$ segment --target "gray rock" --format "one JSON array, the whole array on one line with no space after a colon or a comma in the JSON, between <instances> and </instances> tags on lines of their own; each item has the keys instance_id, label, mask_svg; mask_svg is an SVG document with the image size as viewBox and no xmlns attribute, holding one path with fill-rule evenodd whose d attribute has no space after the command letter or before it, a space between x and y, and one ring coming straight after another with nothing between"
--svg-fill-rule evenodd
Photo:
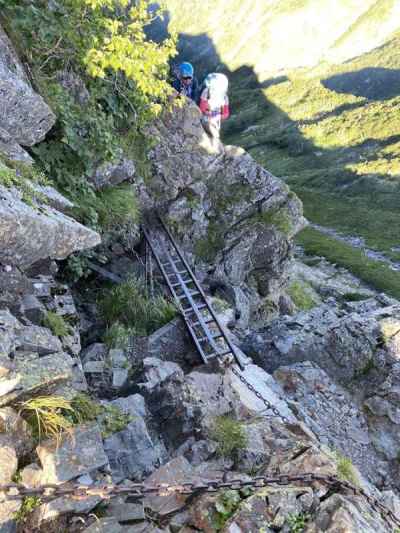
<instances>
[{"instance_id":1,"label":"gray rock","mask_svg":"<svg viewBox=\"0 0 400 533\"><path fill-rule=\"evenodd\" d=\"M167 454L164 446L153 432L149 428L145 419L148 415L146 409L143 397L137 394L126 398L121 398L108 403L118 408L125 414L130 416L131 420L124 429L108 437L104 441L104 448L109 460L111 470L114 481L118 482L125 478L134 479L142 479L144 475L148 475L156 468L166 460Z\"/></svg>"},{"instance_id":2,"label":"gray rock","mask_svg":"<svg viewBox=\"0 0 400 533\"><path fill-rule=\"evenodd\" d=\"M256 163L252 157L241 149L234 147L212 146L202 127L198 107L189 102L180 109L175 109L173 114L149 127L149 134L156 139L156 144L149 154L153 169L153 178L145 183L139 179L134 180L138 196L145 207L156 207L164 211L166 220L174 229L175 234L190 259L206 267L213 277L233 290L236 309L242 312L240 325L246 326L248 320L260 303L256 298L269 296L277 301L284 286L291 255L293 237L305 224L299 200L289 191L288 187Z\"/></svg>"},{"instance_id":3,"label":"gray rock","mask_svg":"<svg viewBox=\"0 0 400 533\"><path fill-rule=\"evenodd\" d=\"M14 141L12 137L7 131L0 127L0 153L6 156L7 159L14 161L21 162L27 165L31 165L33 163L33 159L31 157L19 144Z\"/></svg>"},{"instance_id":4,"label":"gray rock","mask_svg":"<svg viewBox=\"0 0 400 533\"><path fill-rule=\"evenodd\" d=\"M112 371L112 386L117 389L123 388L127 383L128 379L128 369L124 368L114 368Z\"/></svg>"},{"instance_id":5,"label":"gray rock","mask_svg":"<svg viewBox=\"0 0 400 533\"><path fill-rule=\"evenodd\" d=\"M89 346L82 351L80 355L83 364L85 369L86 363L93 361L104 361L107 354L107 348L105 344L101 343L94 343Z\"/></svg>"},{"instance_id":6,"label":"gray rock","mask_svg":"<svg viewBox=\"0 0 400 533\"><path fill-rule=\"evenodd\" d=\"M287 398L296 402L294 406L298 417L309 427L322 443L348 457L371 482L381 483L383 474L387 480L391 477L390 470L374 446L371 437L367 419L360 403L353 399L349 393L339 385L335 384L324 371L311 362L305 362L278 369L274 374L275 379L280 383L286 394Z\"/></svg>"},{"instance_id":7,"label":"gray rock","mask_svg":"<svg viewBox=\"0 0 400 533\"><path fill-rule=\"evenodd\" d=\"M123 157L122 159L116 162L112 163L107 162L98 167L93 175L89 176L89 180L93 182L94 185L98 190L108 186L114 186L124 181L132 178L135 174L136 170L134 161Z\"/></svg>"},{"instance_id":8,"label":"gray rock","mask_svg":"<svg viewBox=\"0 0 400 533\"><path fill-rule=\"evenodd\" d=\"M26 146L30 146L42 140L46 134L55 122L55 116L41 96L34 92L12 45L2 28L0 26L0 99L1 103L0 122L0 127L7 131L17 143Z\"/></svg>"},{"instance_id":9,"label":"gray rock","mask_svg":"<svg viewBox=\"0 0 400 533\"><path fill-rule=\"evenodd\" d=\"M93 247L100 243L100 238L99 234L89 229L63 214L47 206L36 208L23 202L20 193L13 189L9 190L0 186L0 259L1 263L26 267L41 259L49 257L56 259L64 259L73 252Z\"/></svg>"},{"instance_id":10,"label":"gray rock","mask_svg":"<svg viewBox=\"0 0 400 533\"><path fill-rule=\"evenodd\" d=\"M85 363L83 367L84 373L90 374L95 373L101 373L104 371L105 367L105 362L103 361L89 361Z\"/></svg>"},{"instance_id":11,"label":"gray rock","mask_svg":"<svg viewBox=\"0 0 400 533\"><path fill-rule=\"evenodd\" d=\"M329 533L335 533L339 531L345 531L349 533L388 533L388 526L377 512L364 499L352 497L345 497L339 494L335 494L322 502L319 507L312 524L307 529L307 533L318 533L322 531Z\"/></svg>"},{"instance_id":12,"label":"gray rock","mask_svg":"<svg viewBox=\"0 0 400 533\"><path fill-rule=\"evenodd\" d=\"M389 316L400 319L400 306L376 307L376 300L362 302L363 306L357 312L347 313L326 303L307 312L301 312L290 318L284 317L276 320L258 331L248 335L242 345L243 350L254 359L254 361L268 371L272 372L281 366L306 361L313 361L321 367L333 378L348 386L361 380L364 385L374 390L379 382L382 383L389 373L394 360L395 354L382 344L382 332L384 319Z\"/></svg>"},{"instance_id":13,"label":"gray rock","mask_svg":"<svg viewBox=\"0 0 400 533\"><path fill-rule=\"evenodd\" d=\"M0 496L0 533L16 533L17 529L17 524L13 517L15 513L20 509L21 503L19 500L8 500L2 501Z\"/></svg>"},{"instance_id":14,"label":"gray rock","mask_svg":"<svg viewBox=\"0 0 400 533\"><path fill-rule=\"evenodd\" d=\"M150 357L160 357L165 360L175 362L182 366L199 362L199 355L193 346L193 341L189 335L187 329L183 323L181 318L176 318L150 335L148 338L147 352Z\"/></svg>"},{"instance_id":15,"label":"gray rock","mask_svg":"<svg viewBox=\"0 0 400 533\"><path fill-rule=\"evenodd\" d=\"M26 354L22 357L17 357L12 363L12 369L6 377L0 378L0 407L10 402L20 398L27 398L39 392L44 393L50 393L55 386L65 382L72 378L72 359L66 353L60 353L38 358L36 354Z\"/></svg>"},{"instance_id":16,"label":"gray rock","mask_svg":"<svg viewBox=\"0 0 400 533\"><path fill-rule=\"evenodd\" d=\"M75 205L56 190L56 189L51 186L47 185L46 186L32 183L33 189L39 193L45 196L49 205L55 209L62 212L68 212Z\"/></svg>"},{"instance_id":17,"label":"gray rock","mask_svg":"<svg viewBox=\"0 0 400 533\"><path fill-rule=\"evenodd\" d=\"M17 349L20 350L30 352L34 352L40 355L47 355L61 351L62 349L61 341L51 333L49 329L37 326L23 326L19 332L17 340Z\"/></svg>"},{"instance_id":18,"label":"gray rock","mask_svg":"<svg viewBox=\"0 0 400 533\"><path fill-rule=\"evenodd\" d=\"M124 533L124 528L120 525L116 519L111 517L112 518L102 518L95 521L92 525L87 528L83 530L83 533Z\"/></svg>"},{"instance_id":19,"label":"gray rock","mask_svg":"<svg viewBox=\"0 0 400 533\"><path fill-rule=\"evenodd\" d=\"M30 427L22 417L10 407L5 407L0 409L0 446L12 446L16 451L18 458L26 455L32 451L34 446L34 442Z\"/></svg>"},{"instance_id":20,"label":"gray rock","mask_svg":"<svg viewBox=\"0 0 400 533\"><path fill-rule=\"evenodd\" d=\"M75 478L86 473L90 472L107 465L108 461L103 448L101 435L99 429L96 425L83 425L75 427L70 435L65 435L59 445L52 441L47 441L41 444L37 448L37 453L42 465L43 471L43 479L50 483L61 483Z\"/></svg>"},{"instance_id":21,"label":"gray rock","mask_svg":"<svg viewBox=\"0 0 400 533\"><path fill-rule=\"evenodd\" d=\"M18 461L17 456L15 450L12 446L6 445L0 445L0 484L6 484L11 482L13 475L17 472Z\"/></svg>"},{"instance_id":22,"label":"gray rock","mask_svg":"<svg viewBox=\"0 0 400 533\"><path fill-rule=\"evenodd\" d=\"M133 521L144 521L145 517L143 503L132 503L126 502L126 499L119 497L112 499L110 503L107 507L107 515L121 523Z\"/></svg>"},{"instance_id":23,"label":"gray rock","mask_svg":"<svg viewBox=\"0 0 400 533\"><path fill-rule=\"evenodd\" d=\"M178 457L161 467L145 480L145 485L152 486L163 483L172 484L178 484L185 481L189 482L196 480L196 476L192 468L186 459L182 457ZM167 496L149 496L144 499L144 506L149 508L160 516L164 516L174 512L178 511L184 507L187 496L175 494Z\"/></svg>"},{"instance_id":24,"label":"gray rock","mask_svg":"<svg viewBox=\"0 0 400 533\"><path fill-rule=\"evenodd\" d=\"M40 302L36 296L32 294L27 294L22 298L19 310L20 314L24 315L32 322L37 325L40 325L45 317L46 313L46 309L44 305Z\"/></svg>"}]
</instances>

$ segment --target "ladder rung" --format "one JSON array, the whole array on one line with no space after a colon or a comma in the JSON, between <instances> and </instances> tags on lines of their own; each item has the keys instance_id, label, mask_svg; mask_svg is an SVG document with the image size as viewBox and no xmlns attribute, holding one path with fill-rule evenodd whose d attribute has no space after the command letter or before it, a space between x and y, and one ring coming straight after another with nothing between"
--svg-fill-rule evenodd
<instances>
[{"instance_id":1,"label":"ladder rung","mask_svg":"<svg viewBox=\"0 0 400 533\"><path fill-rule=\"evenodd\" d=\"M198 291L189 292L191 297L200 295L201 293ZM178 296L178 299L181 300L185 298L187 298L189 297L185 294Z\"/></svg>"},{"instance_id":2,"label":"ladder rung","mask_svg":"<svg viewBox=\"0 0 400 533\"><path fill-rule=\"evenodd\" d=\"M216 335L212 335L210 336L212 340L217 339L223 337L223 335L222 334L218 334ZM198 341L199 342L209 341L209 338L207 337L201 337L203 338L199 338Z\"/></svg>"},{"instance_id":3,"label":"ladder rung","mask_svg":"<svg viewBox=\"0 0 400 533\"><path fill-rule=\"evenodd\" d=\"M197 311L198 310L202 309L207 308L207 304L201 304L197 306L196 307ZM192 307L190 307L182 310L185 312L195 312L195 309Z\"/></svg>"},{"instance_id":4,"label":"ladder rung","mask_svg":"<svg viewBox=\"0 0 400 533\"><path fill-rule=\"evenodd\" d=\"M171 285L173 289L174 288L182 287L182 283L175 283ZM182 280L184 284L194 283L193 282L193 281L189 279L190 280Z\"/></svg>"},{"instance_id":5,"label":"ladder rung","mask_svg":"<svg viewBox=\"0 0 400 533\"><path fill-rule=\"evenodd\" d=\"M205 322L203 323L208 324L216 321L215 320L214 318L213 318L211 318L203 321ZM190 324L191 327L195 327L201 325L200 321L196 321L196 322Z\"/></svg>"},{"instance_id":6,"label":"ladder rung","mask_svg":"<svg viewBox=\"0 0 400 533\"><path fill-rule=\"evenodd\" d=\"M206 359L210 359L216 357L220 357L228 354L232 354L232 352L231 350L227 350L227 351L220 353L219 353L214 352L210 354L205 354Z\"/></svg>"}]
</instances>

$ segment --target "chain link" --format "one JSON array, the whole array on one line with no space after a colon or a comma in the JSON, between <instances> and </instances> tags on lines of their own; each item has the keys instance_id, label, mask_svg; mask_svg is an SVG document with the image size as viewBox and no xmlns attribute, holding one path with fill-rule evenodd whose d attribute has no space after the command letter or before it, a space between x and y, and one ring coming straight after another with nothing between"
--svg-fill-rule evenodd
<instances>
[{"instance_id":1,"label":"chain link","mask_svg":"<svg viewBox=\"0 0 400 533\"><path fill-rule=\"evenodd\" d=\"M314 483L319 483L336 490L342 490L363 498L375 509L379 512L383 519L391 526L400 527L400 518L395 515L392 510L383 505L377 498L366 493L364 489L356 487L346 481L342 481L334 476L309 473L293 474L284 474L269 476L256 476L250 479L235 479L228 481L218 479L199 482L186 482L178 484L169 484L147 485L143 483L134 483L129 486L110 485L96 486L79 485L68 483L61 485L49 484L31 488L15 483L0 485L0 493L3 492L8 499L19 499L29 496L36 496L41 498L42 502L50 501L59 497L70 497L76 500L81 500L92 496L108 499L115 496L128 496L140 499L150 496L169 496L174 494L191 495L204 492L209 493L214 493L221 489L237 490L247 488L261 488L269 485L288 486L294 484L310 485Z\"/></svg>"},{"instance_id":2,"label":"chain link","mask_svg":"<svg viewBox=\"0 0 400 533\"><path fill-rule=\"evenodd\" d=\"M280 418L285 424L291 424L288 418L280 413L278 409L273 405L272 405L270 401L263 397L260 392L256 390L252 384L248 381L246 379L235 366L231 366L231 369L234 375L236 375L241 382L246 385L246 386L257 398L263 402L267 409L272 411L275 416Z\"/></svg>"}]
</instances>

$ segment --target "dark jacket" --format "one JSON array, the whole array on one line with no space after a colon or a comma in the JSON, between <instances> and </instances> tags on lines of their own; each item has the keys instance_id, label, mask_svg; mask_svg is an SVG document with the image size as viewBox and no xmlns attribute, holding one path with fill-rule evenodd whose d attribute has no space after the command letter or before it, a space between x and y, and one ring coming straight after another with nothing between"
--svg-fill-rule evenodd
<instances>
[{"instance_id":1,"label":"dark jacket","mask_svg":"<svg viewBox=\"0 0 400 533\"><path fill-rule=\"evenodd\" d=\"M195 102L198 103L199 99L199 86L195 77L193 79L190 85L184 85L177 77L171 85L176 89L178 93L186 96L190 98Z\"/></svg>"}]
</instances>

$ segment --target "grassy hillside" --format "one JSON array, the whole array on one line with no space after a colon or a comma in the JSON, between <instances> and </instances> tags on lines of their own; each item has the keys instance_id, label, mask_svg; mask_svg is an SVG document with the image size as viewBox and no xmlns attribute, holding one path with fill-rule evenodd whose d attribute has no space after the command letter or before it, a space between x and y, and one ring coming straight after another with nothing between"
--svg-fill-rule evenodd
<instances>
[{"instance_id":1,"label":"grassy hillside","mask_svg":"<svg viewBox=\"0 0 400 533\"><path fill-rule=\"evenodd\" d=\"M171 19L170 25L181 34L180 47L184 54L197 63L208 60L210 69L221 62L232 70L244 65L250 65L257 74L274 73L288 68L313 67L325 58L334 63L349 59L383 44L396 28L400 28L400 3L396 0L204 0L200 2L196 0L165 0Z\"/></svg>"},{"instance_id":2,"label":"grassy hillside","mask_svg":"<svg viewBox=\"0 0 400 533\"><path fill-rule=\"evenodd\" d=\"M400 262L400 32L386 44L349 62L334 66L323 64L311 70L296 70L287 72L284 76L258 83L250 69L240 69L232 75L233 88L231 96L234 115L226 128L226 140L245 147L274 174L284 178L303 200L307 217L313 222L334 228L344 233L363 237L368 247L382 251L391 258ZM340 245L329 239L329 259L336 260L361 274L362 254L349 248L344 255ZM380 278L386 278L385 290L400 296L400 273L389 276L386 268L380 271L379 265L372 276L363 276L378 286ZM309 231L302 236L303 244L314 252L327 253L327 237Z\"/></svg>"}]
</instances>

